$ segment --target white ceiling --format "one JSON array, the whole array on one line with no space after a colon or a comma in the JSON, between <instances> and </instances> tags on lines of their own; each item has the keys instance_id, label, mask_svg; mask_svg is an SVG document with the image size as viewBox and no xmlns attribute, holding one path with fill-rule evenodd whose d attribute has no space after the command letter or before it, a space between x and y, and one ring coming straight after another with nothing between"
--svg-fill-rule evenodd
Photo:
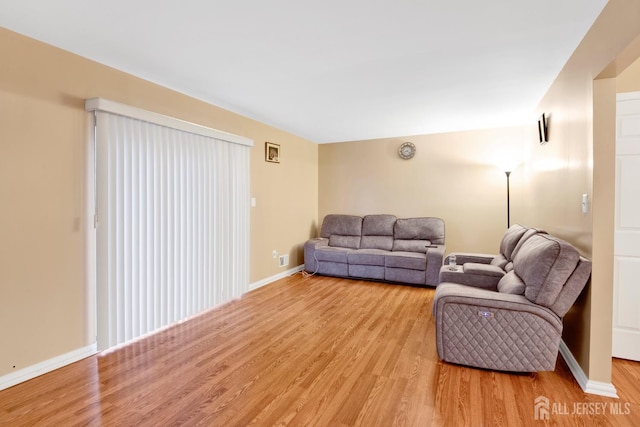
<instances>
[{"instance_id":1,"label":"white ceiling","mask_svg":"<svg viewBox=\"0 0 640 427\"><path fill-rule=\"evenodd\" d=\"M368 139L515 125L534 120L533 110L605 5L607 0L440 0L181 0L0 0L0 26L4 27L219 106L269 124L318 143Z\"/></svg>"}]
</instances>

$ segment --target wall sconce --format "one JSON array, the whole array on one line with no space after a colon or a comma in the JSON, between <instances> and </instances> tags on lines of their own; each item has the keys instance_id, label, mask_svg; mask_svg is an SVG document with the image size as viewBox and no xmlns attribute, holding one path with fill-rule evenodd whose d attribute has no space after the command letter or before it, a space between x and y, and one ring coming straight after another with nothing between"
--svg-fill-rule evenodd
<instances>
[{"instance_id":1,"label":"wall sconce","mask_svg":"<svg viewBox=\"0 0 640 427\"><path fill-rule=\"evenodd\" d=\"M541 145L546 143L547 141L548 143L548 117L544 114L546 113L542 113L538 120L539 141Z\"/></svg>"}]
</instances>

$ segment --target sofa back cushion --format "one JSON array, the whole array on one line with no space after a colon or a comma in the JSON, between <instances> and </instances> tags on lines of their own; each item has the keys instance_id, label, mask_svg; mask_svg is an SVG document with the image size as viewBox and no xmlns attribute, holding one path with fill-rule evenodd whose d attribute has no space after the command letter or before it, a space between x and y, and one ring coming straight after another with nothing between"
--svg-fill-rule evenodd
<instances>
[{"instance_id":1,"label":"sofa back cushion","mask_svg":"<svg viewBox=\"0 0 640 427\"><path fill-rule=\"evenodd\" d=\"M361 236L362 232L362 218L358 216L335 214L325 216L321 229L320 237L328 238L333 234L351 236Z\"/></svg>"},{"instance_id":2,"label":"sofa back cushion","mask_svg":"<svg viewBox=\"0 0 640 427\"><path fill-rule=\"evenodd\" d=\"M527 228L525 232L519 240L516 245L511 254L511 263L515 259L516 255L524 243L532 236L539 234L547 234L547 232L543 230L535 228Z\"/></svg>"},{"instance_id":3,"label":"sofa back cushion","mask_svg":"<svg viewBox=\"0 0 640 427\"><path fill-rule=\"evenodd\" d=\"M362 231L362 218L358 216L335 214L330 214L325 217L322 224L320 236L329 239L329 246L357 249L360 247L360 242Z\"/></svg>"},{"instance_id":4,"label":"sofa back cushion","mask_svg":"<svg viewBox=\"0 0 640 427\"><path fill-rule=\"evenodd\" d=\"M397 218L393 215L388 215L383 214L379 215L368 215L363 218L362 227L362 236L360 244L360 249L374 249L391 250L393 246L394 240L393 241L394 228Z\"/></svg>"},{"instance_id":5,"label":"sofa back cushion","mask_svg":"<svg viewBox=\"0 0 640 427\"><path fill-rule=\"evenodd\" d=\"M360 249L361 237L359 236L348 236L332 234L329 238L328 246L335 247L354 249Z\"/></svg>"},{"instance_id":6,"label":"sofa back cushion","mask_svg":"<svg viewBox=\"0 0 640 427\"><path fill-rule=\"evenodd\" d=\"M426 253L428 245L440 245L444 244L444 222L442 219L433 217L422 217L418 218L398 219L395 224L394 229L394 241L392 250L396 251L419 252Z\"/></svg>"},{"instance_id":7,"label":"sofa back cushion","mask_svg":"<svg viewBox=\"0 0 640 427\"><path fill-rule=\"evenodd\" d=\"M521 246L515 255L513 263L515 273L521 278L525 285L524 295L531 301L542 306L549 307L554 304L563 287L576 268L580 258L578 251L570 244L556 237L545 234L535 234L527 239Z\"/></svg>"},{"instance_id":8,"label":"sofa back cushion","mask_svg":"<svg viewBox=\"0 0 640 427\"><path fill-rule=\"evenodd\" d=\"M528 229L518 224L514 224L506 231L504 235L500 244L500 253L506 260L505 264L512 260L513 251L521 238Z\"/></svg>"},{"instance_id":9,"label":"sofa back cushion","mask_svg":"<svg viewBox=\"0 0 640 427\"><path fill-rule=\"evenodd\" d=\"M394 240L417 240L428 241L428 244L443 245L445 232L444 222L442 219L433 217L424 217L420 218L416 218L398 219L395 224L394 229Z\"/></svg>"}]
</instances>

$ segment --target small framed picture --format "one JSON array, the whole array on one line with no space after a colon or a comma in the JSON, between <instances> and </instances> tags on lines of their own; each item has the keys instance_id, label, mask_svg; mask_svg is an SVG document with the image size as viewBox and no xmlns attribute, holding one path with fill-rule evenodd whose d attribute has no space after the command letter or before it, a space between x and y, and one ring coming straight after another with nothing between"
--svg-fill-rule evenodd
<instances>
[{"instance_id":1,"label":"small framed picture","mask_svg":"<svg viewBox=\"0 0 640 427\"><path fill-rule=\"evenodd\" d=\"M265 161L270 162L276 163L280 163L280 145L268 142L266 142L265 145Z\"/></svg>"}]
</instances>

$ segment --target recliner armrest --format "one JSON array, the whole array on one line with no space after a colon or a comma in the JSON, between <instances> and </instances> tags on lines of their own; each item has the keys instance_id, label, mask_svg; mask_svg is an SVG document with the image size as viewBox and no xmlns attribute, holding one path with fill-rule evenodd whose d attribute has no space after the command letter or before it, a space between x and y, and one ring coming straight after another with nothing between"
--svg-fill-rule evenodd
<instances>
[{"instance_id":1,"label":"recliner armrest","mask_svg":"<svg viewBox=\"0 0 640 427\"><path fill-rule=\"evenodd\" d=\"M476 263L465 263L462 267L458 266L455 270L449 270L446 264L439 273L439 283L454 283L476 288L480 288L492 291L496 291L499 282L505 273L500 267L488 264Z\"/></svg>"},{"instance_id":2,"label":"recliner armrest","mask_svg":"<svg viewBox=\"0 0 640 427\"><path fill-rule=\"evenodd\" d=\"M504 270L497 266L489 264L478 263L472 262L468 262L463 264L463 272L466 274L473 274L487 276L491 276L500 278L506 274Z\"/></svg>"},{"instance_id":3,"label":"recliner armrest","mask_svg":"<svg viewBox=\"0 0 640 427\"><path fill-rule=\"evenodd\" d=\"M491 262L497 255L493 254L471 253L452 253L447 256L444 262L446 264L448 264L450 255L456 255L456 264L461 265L471 262L471 263L490 264Z\"/></svg>"}]
</instances>

